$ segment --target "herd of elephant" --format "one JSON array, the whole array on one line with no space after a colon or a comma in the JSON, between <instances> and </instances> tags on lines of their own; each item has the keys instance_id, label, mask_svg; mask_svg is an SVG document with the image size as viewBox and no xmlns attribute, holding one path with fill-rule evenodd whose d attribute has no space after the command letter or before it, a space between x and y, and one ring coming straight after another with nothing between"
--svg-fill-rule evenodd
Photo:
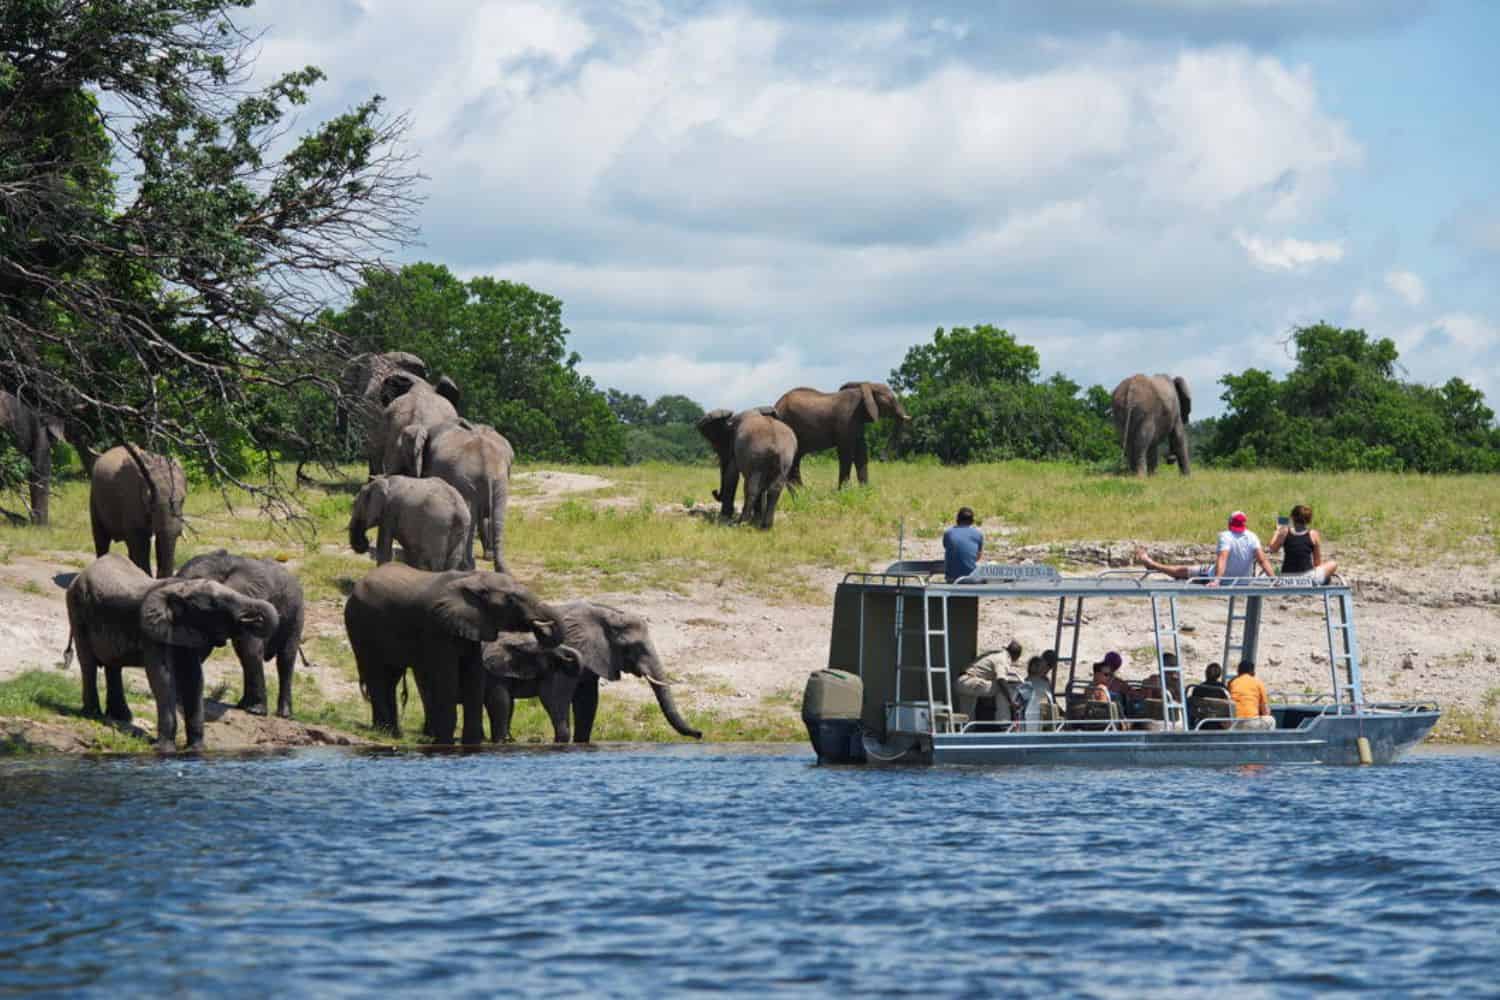
<instances>
[{"instance_id":1,"label":"herd of elephant","mask_svg":"<svg viewBox=\"0 0 1500 1000\"><path fill-rule=\"evenodd\" d=\"M368 529L376 527L375 568L354 586L345 606L346 630L375 727L399 733L398 688L410 668L423 702L428 737L452 743L461 703L465 744L484 740L483 715L489 713L492 740L508 740L515 698L539 698L560 741L588 742L598 708L598 682L630 673L647 679L670 726L686 736L702 736L681 715L643 618L589 600L547 605L505 570L504 531L513 449L499 431L458 416L459 388L447 377L428 382L426 364L416 355L395 352L357 356L344 369L335 420L337 433L362 432L371 475L352 503L348 537L355 552L368 552ZM69 650L79 656L85 713L128 722L121 667L144 666L156 706L158 746L175 747L177 708L182 709L190 749L203 746L203 661L215 647L232 642L243 672L242 709L263 714L268 710L263 663L276 660L279 685L276 714L291 717L293 677L305 617L301 584L279 563L218 551L192 559L174 574L176 544L184 525L185 475L176 460L124 444L97 455L80 447L91 478L90 518L97 559L68 585ZM883 417L910 420L896 394L884 383L849 382L833 393L793 388L771 406L707 412L696 425L719 458L721 516L732 519L740 478L745 479L740 521L770 529L781 492L800 478L802 456L836 447L842 488L854 469L862 485L869 480L865 425ZM1160 442L1187 475L1189 391L1182 377L1135 375L1121 382L1113 394L1114 421L1131 471L1154 474ZM13 394L0 390L0 418L31 461L32 520L46 523L52 444L62 438L62 423L41 417ZM477 570L473 553L476 533L494 570ZM106 669L106 702L101 712L96 682L98 667ZM129 559L108 552L114 541L124 541ZM392 562L399 541L406 562Z\"/></svg>"}]
</instances>

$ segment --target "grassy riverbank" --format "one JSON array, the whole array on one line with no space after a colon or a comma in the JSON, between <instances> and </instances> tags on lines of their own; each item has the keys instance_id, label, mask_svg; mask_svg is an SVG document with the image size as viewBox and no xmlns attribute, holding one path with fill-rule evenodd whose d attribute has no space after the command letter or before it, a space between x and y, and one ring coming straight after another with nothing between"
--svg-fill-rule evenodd
<instances>
[{"instance_id":1,"label":"grassy riverbank","mask_svg":"<svg viewBox=\"0 0 1500 1000\"><path fill-rule=\"evenodd\" d=\"M633 594L675 595L702 606L685 621L705 628L750 600L766 606L767 638L750 643L743 667L747 679L782 654L774 619L783 614L813 616L803 646L816 644L837 573L893 559L902 531L910 552L929 552L959 504L975 507L996 552L1029 545L1032 556L1057 561L1079 543L1107 546L1112 557L1124 556L1135 543L1177 548L1210 543L1230 509L1243 508L1265 538L1277 515L1297 502L1309 502L1346 568L1444 564L1498 586L1500 483L1495 477L1440 477L1379 474L1294 475L1274 472L1201 470L1185 480L1171 473L1141 481L1065 465L1015 462L955 468L919 463L876 464L870 472L874 486L835 490L836 464L817 460L805 464L806 487L784 497L773 533L725 528L713 518L716 470L706 465L517 470L506 547L514 572L551 599L607 593L624 605ZM341 609L345 595L372 564L348 550L345 525L359 469L349 467L347 484L304 488L294 496L293 517L268 518L246 494L193 483L187 505L192 527L180 543L179 560L219 547L282 560L301 577L311 607L306 653L319 669L298 671L298 719L367 737L368 708L358 697L352 660L342 636ZM85 482L76 476L59 481L50 528L0 528L0 600L35 608L45 630L36 645L61 650L67 626L54 576L75 571L92 561ZM800 740L794 677L756 684L721 674L694 674L691 656L671 670L688 675L678 697L713 739ZM9 663L1 651L0 714L88 728L103 750L139 746L132 737L76 718L77 673L58 674L54 657ZM1477 646L1470 657L1484 673L1472 704L1451 706L1440 735L1463 741L1500 738L1494 715L1500 682ZM595 736L604 739L674 739L652 700L605 696ZM535 703L520 705L516 729L523 739L544 737L550 730ZM139 672L127 672L139 715L150 706ZM420 705L413 697L404 719L409 733L421 731ZM224 672L224 699L238 697L237 669ZM811 663L822 654L802 650ZM214 656L233 665L230 652Z\"/></svg>"}]
</instances>

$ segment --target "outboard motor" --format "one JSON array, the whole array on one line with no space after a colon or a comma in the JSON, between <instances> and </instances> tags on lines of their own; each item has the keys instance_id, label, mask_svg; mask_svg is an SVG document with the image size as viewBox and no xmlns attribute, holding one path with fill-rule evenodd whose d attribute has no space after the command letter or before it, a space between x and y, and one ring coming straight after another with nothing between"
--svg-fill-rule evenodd
<instances>
[{"instance_id":1,"label":"outboard motor","mask_svg":"<svg viewBox=\"0 0 1500 1000\"><path fill-rule=\"evenodd\" d=\"M842 764L861 763L865 761L861 721L863 698L863 682L858 676L842 670L826 669L811 674L804 691L802 716L819 763Z\"/></svg>"}]
</instances>

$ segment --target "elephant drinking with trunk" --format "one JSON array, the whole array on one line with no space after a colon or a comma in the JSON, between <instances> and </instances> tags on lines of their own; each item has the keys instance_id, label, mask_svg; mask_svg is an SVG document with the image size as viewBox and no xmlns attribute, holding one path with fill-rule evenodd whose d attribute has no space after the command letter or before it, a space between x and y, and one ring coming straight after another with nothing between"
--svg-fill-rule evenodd
<instances>
[{"instance_id":1,"label":"elephant drinking with trunk","mask_svg":"<svg viewBox=\"0 0 1500 1000\"><path fill-rule=\"evenodd\" d=\"M28 461L30 468L28 475L30 519L33 524L44 526L48 524L53 445L64 438L62 422L54 417L43 416L12 393L0 389L0 432L9 432L14 439L17 449Z\"/></svg>"},{"instance_id":2,"label":"elephant drinking with trunk","mask_svg":"<svg viewBox=\"0 0 1500 1000\"><path fill-rule=\"evenodd\" d=\"M1137 476L1155 474L1158 462L1158 446L1164 440L1168 442L1169 457L1175 458L1181 475L1190 475L1188 430L1191 402L1188 384L1181 376L1135 374L1124 380L1115 389L1112 396L1112 416L1129 469Z\"/></svg>"},{"instance_id":3,"label":"elephant drinking with trunk","mask_svg":"<svg viewBox=\"0 0 1500 1000\"><path fill-rule=\"evenodd\" d=\"M277 716L291 719L293 707L293 676L305 620L305 608L302 588L296 577L278 562L235 555L221 549L190 559L177 573L179 579L213 581L249 598L267 602L275 609L278 621L276 628L267 636L246 632L232 638L233 647L242 668L242 695L237 707L252 714L266 715L268 702L263 664L274 659L277 665L278 683Z\"/></svg>"},{"instance_id":4,"label":"elephant drinking with trunk","mask_svg":"<svg viewBox=\"0 0 1500 1000\"><path fill-rule=\"evenodd\" d=\"M385 564L393 559L393 541L400 543L407 563L419 569L437 571L472 567L473 527L468 506L462 494L442 479L380 474L370 480L355 498L348 527L351 548L358 554L369 550L367 534L371 526L377 527L376 563Z\"/></svg>"},{"instance_id":5,"label":"elephant drinking with trunk","mask_svg":"<svg viewBox=\"0 0 1500 1000\"><path fill-rule=\"evenodd\" d=\"M646 678L668 723L680 734L699 740L703 734L688 723L677 707L663 666L643 617L591 601L572 601L555 606L561 617L562 645L550 650L522 637L487 643L484 649L486 703L490 714L492 740L508 742L515 698L539 697L554 727L554 742L589 743L597 711L600 680L616 680L624 673ZM569 727L570 708L574 725Z\"/></svg>"},{"instance_id":6,"label":"elephant drinking with trunk","mask_svg":"<svg viewBox=\"0 0 1500 1000\"><path fill-rule=\"evenodd\" d=\"M346 603L344 618L361 685L372 705L372 725L400 734L396 696L399 683L408 668L413 669L426 711L428 732L438 743L452 743L459 702L464 706L462 741L471 745L483 742L484 674L481 643L494 641L503 632L532 632L543 645L556 645L562 641L560 614L512 578L500 573L470 571L427 572L393 562L378 567L358 583Z\"/></svg>"},{"instance_id":7,"label":"elephant drinking with trunk","mask_svg":"<svg viewBox=\"0 0 1500 1000\"><path fill-rule=\"evenodd\" d=\"M868 483L868 451L864 431L866 425L887 415L904 424L911 419L889 386L878 382L847 382L832 394L805 387L793 389L782 395L774 405L775 414L795 432L798 450L788 479L792 485L801 485L800 462L802 456L831 448L837 448L840 466L838 486L842 488L848 482L851 466L855 469L861 486Z\"/></svg>"},{"instance_id":8,"label":"elephant drinking with trunk","mask_svg":"<svg viewBox=\"0 0 1500 1000\"><path fill-rule=\"evenodd\" d=\"M90 515L96 555L101 556L108 552L114 540L124 540L132 562L147 573L151 572L151 544L154 537L158 578L171 577L175 564L175 548L184 526L183 509L186 493L184 469L175 460L132 447L118 446L105 452L94 461L91 473Z\"/></svg>"},{"instance_id":9,"label":"elephant drinking with trunk","mask_svg":"<svg viewBox=\"0 0 1500 1000\"><path fill-rule=\"evenodd\" d=\"M732 414L727 408L710 411L697 422L697 428L719 456L721 483L713 495L721 502L721 515L726 518L733 517L736 490L741 476L745 479L745 497L739 523L752 522L762 529L771 529L779 497L786 486L797 451L797 439L791 428L780 420L772 409L768 407Z\"/></svg>"},{"instance_id":10,"label":"elephant drinking with trunk","mask_svg":"<svg viewBox=\"0 0 1500 1000\"><path fill-rule=\"evenodd\" d=\"M247 596L209 579L154 579L118 554L105 554L80 573L67 588L66 601L70 627L69 649L77 652L82 676L84 714L98 716L97 668L107 669L107 718L128 722L132 716L124 695L121 667L144 666L157 709L157 748L175 748L177 705L182 704L189 750L204 747L203 661L214 648L233 638L254 637L263 640L276 634L280 620L272 603Z\"/></svg>"}]
</instances>

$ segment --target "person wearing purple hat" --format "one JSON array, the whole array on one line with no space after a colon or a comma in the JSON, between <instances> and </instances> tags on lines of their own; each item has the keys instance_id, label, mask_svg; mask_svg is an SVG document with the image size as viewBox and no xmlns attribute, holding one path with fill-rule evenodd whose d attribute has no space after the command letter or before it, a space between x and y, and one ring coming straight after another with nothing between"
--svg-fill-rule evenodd
<instances>
[{"instance_id":1,"label":"person wearing purple hat","mask_svg":"<svg viewBox=\"0 0 1500 1000\"><path fill-rule=\"evenodd\" d=\"M1123 663L1121 655L1115 651L1108 651L1097 666L1102 668L1105 674L1105 685L1113 698L1123 701L1128 692L1129 686L1125 681L1118 677L1118 671Z\"/></svg>"},{"instance_id":2,"label":"person wearing purple hat","mask_svg":"<svg viewBox=\"0 0 1500 1000\"><path fill-rule=\"evenodd\" d=\"M1267 576L1274 576L1274 570L1257 535L1247 528L1247 518L1244 512L1236 510L1229 517L1226 530L1219 532L1215 562L1211 564L1174 565L1161 563L1151 559L1144 548L1137 549L1135 559L1149 569L1180 580L1206 580L1208 586L1217 586L1222 579L1250 578L1257 564Z\"/></svg>"}]
</instances>

